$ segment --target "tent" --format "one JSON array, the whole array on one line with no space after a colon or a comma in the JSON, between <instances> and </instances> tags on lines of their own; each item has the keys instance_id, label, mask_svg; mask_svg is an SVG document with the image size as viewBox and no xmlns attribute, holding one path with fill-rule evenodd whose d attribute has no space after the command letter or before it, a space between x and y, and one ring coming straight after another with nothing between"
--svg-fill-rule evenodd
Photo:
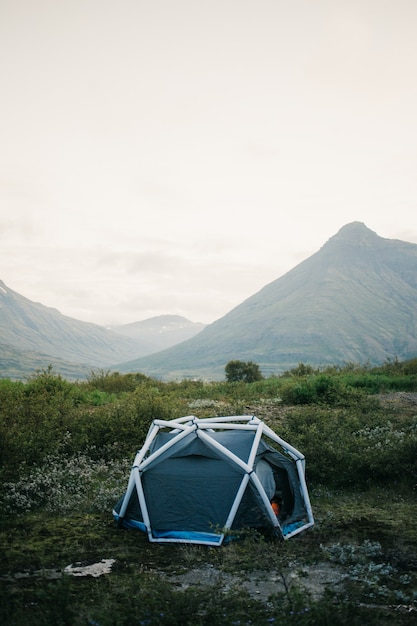
<instances>
[{"instance_id":1,"label":"tent","mask_svg":"<svg viewBox=\"0 0 417 626\"><path fill-rule=\"evenodd\" d=\"M137 528L147 533L150 542L179 542L212 545L220 545L236 531L245 528L255 528L272 532L281 538L288 539L313 525L314 521L305 479L305 459L301 453L278 436L261 420L254 416L231 416L199 419L193 415L171 420L156 420L152 423L143 446L136 455L125 494L114 507L113 515L120 527ZM278 450L271 444L277 444Z\"/></svg>"}]
</instances>

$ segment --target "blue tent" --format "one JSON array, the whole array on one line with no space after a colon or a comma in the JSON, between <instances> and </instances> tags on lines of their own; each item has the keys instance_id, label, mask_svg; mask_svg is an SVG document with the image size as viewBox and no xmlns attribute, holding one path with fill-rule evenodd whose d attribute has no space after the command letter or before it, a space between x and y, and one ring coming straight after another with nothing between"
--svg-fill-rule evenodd
<instances>
[{"instance_id":1,"label":"blue tent","mask_svg":"<svg viewBox=\"0 0 417 626\"><path fill-rule=\"evenodd\" d=\"M231 532L245 528L268 529L284 539L288 539L314 524L305 478L305 459L301 453L280 438L263 422L255 416L234 416L199 419L194 416L186 416L173 421L155 420L140 451L136 455L125 494L114 507L113 514L120 526L138 528L147 533L150 542L177 542L220 545Z\"/></svg>"}]
</instances>

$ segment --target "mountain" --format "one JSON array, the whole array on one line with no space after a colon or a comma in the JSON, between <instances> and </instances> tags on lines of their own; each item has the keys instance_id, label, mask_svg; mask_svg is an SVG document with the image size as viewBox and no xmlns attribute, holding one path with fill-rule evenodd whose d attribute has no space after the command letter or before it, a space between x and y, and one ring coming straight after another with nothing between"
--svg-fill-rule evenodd
<instances>
[{"instance_id":1,"label":"mountain","mask_svg":"<svg viewBox=\"0 0 417 626\"><path fill-rule=\"evenodd\" d=\"M79 372L80 376L93 367L106 367L118 360L126 360L148 353L143 348L140 341L122 336L95 324L79 321L63 315L55 309L33 302L7 287L4 282L0 281L0 351L1 357L0 376L16 377L16 373L26 374L34 362L38 369L54 363L58 372Z\"/></svg>"},{"instance_id":2,"label":"mountain","mask_svg":"<svg viewBox=\"0 0 417 626\"><path fill-rule=\"evenodd\" d=\"M45 370L51 365L54 372L58 373L68 380L78 380L87 378L91 373L92 365L72 363L53 356L33 351L20 350L12 346L0 344L0 378L8 378L14 380L21 380L26 379L39 370Z\"/></svg>"},{"instance_id":3,"label":"mountain","mask_svg":"<svg viewBox=\"0 0 417 626\"><path fill-rule=\"evenodd\" d=\"M173 346L186 340L194 336L205 328L205 324L192 322L184 317L176 315L160 315L144 320L124 325L112 327L111 330L120 334L140 341L143 348L149 354L154 353Z\"/></svg>"},{"instance_id":4,"label":"mountain","mask_svg":"<svg viewBox=\"0 0 417 626\"><path fill-rule=\"evenodd\" d=\"M35 371L52 365L55 371L70 379L85 378L93 368L107 368L116 361L124 361L143 356L162 350L195 335L204 328L204 324L194 323L182 317L173 315L161 316L138 322L107 329L98 325L80 321L63 315L57 310L32 301L14 291L0 280L0 378L8 377L13 379L26 377Z\"/></svg>"},{"instance_id":5,"label":"mountain","mask_svg":"<svg viewBox=\"0 0 417 626\"><path fill-rule=\"evenodd\" d=\"M264 375L278 374L302 362L317 366L352 363L380 363L391 358L408 359L417 356L417 244L382 238L358 221L342 227L339 232L327 241L321 249L280 278L269 284L194 337L176 346L153 355L116 366L119 371L140 371L151 376L169 379L189 377L214 380L224 378L224 367L229 360L236 359L258 363Z\"/></svg>"}]
</instances>

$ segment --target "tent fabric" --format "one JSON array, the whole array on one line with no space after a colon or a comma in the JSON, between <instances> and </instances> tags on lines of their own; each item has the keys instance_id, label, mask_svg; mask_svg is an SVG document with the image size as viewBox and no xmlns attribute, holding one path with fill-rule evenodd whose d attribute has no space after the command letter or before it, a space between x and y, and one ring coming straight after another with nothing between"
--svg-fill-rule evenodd
<instances>
[{"instance_id":1,"label":"tent fabric","mask_svg":"<svg viewBox=\"0 0 417 626\"><path fill-rule=\"evenodd\" d=\"M274 476L274 472L272 466L266 461L260 459L256 466L256 472L265 491L270 501L275 496L276 489L276 485Z\"/></svg>"},{"instance_id":2,"label":"tent fabric","mask_svg":"<svg viewBox=\"0 0 417 626\"><path fill-rule=\"evenodd\" d=\"M305 478L305 459L301 453L281 439L263 422L254 416L234 416L199 419L192 415L175 420L167 421L155 420L141 449L136 455L126 492L115 506L113 514L119 525L147 532L149 540L158 542L175 541L215 545L221 545L229 531L247 528L269 529L282 538L288 538L314 524ZM280 498L281 510L278 517L274 514L270 503L275 496Z\"/></svg>"},{"instance_id":3,"label":"tent fabric","mask_svg":"<svg viewBox=\"0 0 417 626\"><path fill-rule=\"evenodd\" d=\"M159 463L153 470L145 473L143 479L143 487L150 517L153 525L159 531L182 530L187 519L187 530L209 532L216 526L224 527L242 478L242 471L229 466L225 460L196 455L177 458L170 458Z\"/></svg>"}]
</instances>

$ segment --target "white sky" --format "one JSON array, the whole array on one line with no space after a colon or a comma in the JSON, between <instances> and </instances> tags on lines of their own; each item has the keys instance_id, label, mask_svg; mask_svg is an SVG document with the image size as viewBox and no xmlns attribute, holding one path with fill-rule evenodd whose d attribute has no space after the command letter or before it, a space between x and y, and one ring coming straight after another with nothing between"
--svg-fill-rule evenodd
<instances>
[{"instance_id":1,"label":"white sky","mask_svg":"<svg viewBox=\"0 0 417 626\"><path fill-rule=\"evenodd\" d=\"M35 0L0 0L0 278L13 290L78 319L103 324L123 324L166 313L210 323L317 251L343 225L357 219L382 236L417 243L417 0Z\"/></svg>"}]
</instances>

